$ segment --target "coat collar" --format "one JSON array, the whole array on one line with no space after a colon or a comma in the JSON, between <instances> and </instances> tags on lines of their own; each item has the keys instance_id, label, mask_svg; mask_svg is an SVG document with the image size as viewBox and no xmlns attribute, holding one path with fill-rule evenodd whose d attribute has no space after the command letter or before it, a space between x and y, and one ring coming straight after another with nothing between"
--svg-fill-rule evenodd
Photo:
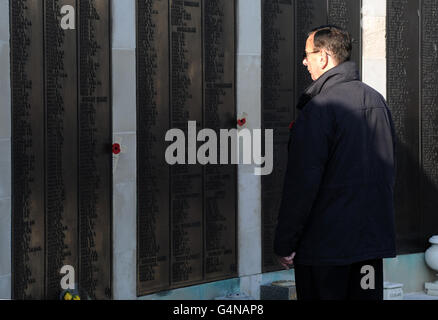
<instances>
[{"instance_id":1,"label":"coat collar","mask_svg":"<svg viewBox=\"0 0 438 320\"><path fill-rule=\"evenodd\" d=\"M298 110L302 110L309 101L322 92L328 89L337 84L352 81L359 80L360 78L358 70L356 63L351 61L347 61L331 69L325 73L308 87L299 99L297 106Z\"/></svg>"}]
</instances>

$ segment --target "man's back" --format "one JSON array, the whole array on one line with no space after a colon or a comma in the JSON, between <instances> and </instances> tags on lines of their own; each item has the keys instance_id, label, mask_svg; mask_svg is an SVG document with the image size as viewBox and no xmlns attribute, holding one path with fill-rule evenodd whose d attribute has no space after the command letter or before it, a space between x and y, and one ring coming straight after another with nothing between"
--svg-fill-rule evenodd
<instances>
[{"instance_id":1,"label":"man's back","mask_svg":"<svg viewBox=\"0 0 438 320\"><path fill-rule=\"evenodd\" d=\"M393 183L394 179L394 155L395 149L393 125L390 112L383 97L375 90L358 80L340 82L325 90L315 97L309 108L313 108L317 105L326 109L327 123L332 126L329 134L331 148L323 181L321 186L330 187L386 182Z\"/></svg>"},{"instance_id":2,"label":"man's back","mask_svg":"<svg viewBox=\"0 0 438 320\"><path fill-rule=\"evenodd\" d=\"M390 113L382 96L373 89L359 81L357 70L354 63L346 62L329 71L315 82L317 94L313 98L303 109L292 131L289 158L288 178L295 181L285 181L285 191L281 210L285 212L283 222L290 213L290 223L303 225L294 227L299 235L295 245L297 263L309 265L342 265L374 258L381 258L395 255L393 194L394 178L394 132ZM304 214L304 210L309 210L307 219L296 219ZM302 182L302 190L298 189L297 180Z\"/></svg>"}]
</instances>

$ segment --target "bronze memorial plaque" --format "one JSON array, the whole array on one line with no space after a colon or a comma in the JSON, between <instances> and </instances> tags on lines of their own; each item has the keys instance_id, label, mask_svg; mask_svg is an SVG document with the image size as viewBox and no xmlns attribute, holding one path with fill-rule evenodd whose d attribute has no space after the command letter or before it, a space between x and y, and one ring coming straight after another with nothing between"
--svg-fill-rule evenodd
<instances>
[{"instance_id":1,"label":"bronze memorial plaque","mask_svg":"<svg viewBox=\"0 0 438 320\"><path fill-rule=\"evenodd\" d=\"M104 299L110 299L112 295L111 281L112 275L112 158L111 150L112 134L111 93L111 80L110 9L110 0L79 0L79 7L79 86L79 160L79 244L80 248L79 261L79 281L81 288L93 298Z\"/></svg>"},{"instance_id":2,"label":"bronze memorial plaque","mask_svg":"<svg viewBox=\"0 0 438 320\"><path fill-rule=\"evenodd\" d=\"M202 127L202 25L202 0L186 1L170 0L170 127L182 129L187 139L186 165L171 166L170 227L171 255L171 285L187 285L202 281L203 277L203 196L202 176L203 170L201 166L196 165L196 145L193 141L196 134L195 130L188 131L188 121L196 121L197 128Z\"/></svg>"},{"instance_id":3,"label":"bronze memorial plaque","mask_svg":"<svg viewBox=\"0 0 438 320\"><path fill-rule=\"evenodd\" d=\"M234 1L201 0L181 1L137 0L137 89L138 149L137 206L138 210L137 227L137 292L139 296L155 292L236 276L237 255L236 250L236 169L234 165L199 164L197 160L197 148L203 144L197 142L197 131L206 128L214 130L235 128L235 106ZM178 129L184 134L186 150L183 164L168 165L165 158L167 147L172 143L164 141L168 129Z\"/></svg>"},{"instance_id":4,"label":"bronze memorial plaque","mask_svg":"<svg viewBox=\"0 0 438 320\"><path fill-rule=\"evenodd\" d=\"M170 181L170 174L169 167L164 158L166 148L165 139L166 132L169 128L169 118L170 114L169 105L169 29L168 16L169 10L168 1L137 1L137 149L137 208L138 212L137 225L137 293L141 293L159 291L169 286L170 261L170 246L169 229L170 217L169 213Z\"/></svg>"},{"instance_id":5,"label":"bronze memorial plaque","mask_svg":"<svg viewBox=\"0 0 438 320\"><path fill-rule=\"evenodd\" d=\"M59 19L61 7L65 5L75 6L76 1L72 0L56 1L44 1L45 13L44 39L45 77L46 151L46 161L45 165L46 179L46 281L46 297L50 299L58 299L61 279L60 269L65 265L71 265L77 270L78 264L77 257L78 247L77 228L78 224L77 215L78 210L77 197L78 178L77 161L78 148L77 131L77 120L77 57L76 30L62 30Z\"/></svg>"},{"instance_id":6,"label":"bronze memorial plaque","mask_svg":"<svg viewBox=\"0 0 438 320\"><path fill-rule=\"evenodd\" d=\"M438 2L429 0L402 0L398 1L390 0L387 4L387 97L389 106L392 111L397 137L397 172L395 192L395 203L397 247L399 255L423 251L427 248L429 237L435 234L438 226L438 220L435 210L438 204L438 173L436 167L438 159L438 149L437 128L438 112L436 108L436 102L438 98L438 88L436 72L438 65L438 57L436 48L438 27L436 23L438 15Z\"/></svg>"},{"instance_id":7,"label":"bronze memorial plaque","mask_svg":"<svg viewBox=\"0 0 438 320\"><path fill-rule=\"evenodd\" d=\"M13 219L12 223L13 271L13 299L59 299L61 291L61 267L68 265L74 267L76 283L83 299L108 299L112 297L111 280L111 234L112 192L111 183L112 165L111 148L112 134L110 78L110 22L109 0L14 0L10 2L11 20L12 107L13 123L12 137L13 143L12 159L13 163ZM74 28L62 27L61 21L66 12L62 8L73 10Z\"/></svg>"},{"instance_id":8,"label":"bronze memorial plaque","mask_svg":"<svg viewBox=\"0 0 438 320\"><path fill-rule=\"evenodd\" d=\"M418 239L420 232L421 225L417 223L419 217L410 213L414 212L419 213L419 190L420 172L412 169L420 165L419 144L419 115L420 91L419 59L420 45L418 37L419 31L419 21L418 17L419 1L403 1L387 1L387 50L392 53L387 56L387 85L388 89L387 96L388 104L391 109L397 136L397 181L395 189L396 221L397 246L399 250L412 250L419 246Z\"/></svg>"},{"instance_id":9,"label":"bronze memorial plaque","mask_svg":"<svg viewBox=\"0 0 438 320\"><path fill-rule=\"evenodd\" d=\"M263 245L262 264L265 272L271 267L276 268L276 262L273 250L274 235L280 203L287 160L286 150L289 137L289 123L294 119L294 76L295 46L293 41L295 29L294 20L294 4L292 0L286 1L278 1L263 0L263 27L262 48L263 62L262 85L262 129L274 129L273 170L270 175L262 176L262 219Z\"/></svg>"},{"instance_id":10,"label":"bronze memorial plaque","mask_svg":"<svg viewBox=\"0 0 438 320\"><path fill-rule=\"evenodd\" d=\"M422 166L423 171L421 185L421 202L422 206L420 209L423 213L422 240L420 252L429 247L428 239L432 236L436 234L438 227L438 217L435 210L438 206L438 143L438 112L437 108L438 96L438 74L434 71L438 70L438 2L431 0L423 0L421 8L422 17L421 24L421 36L422 40L421 47L421 71L420 75L421 79L421 134Z\"/></svg>"},{"instance_id":11,"label":"bronze memorial plaque","mask_svg":"<svg viewBox=\"0 0 438 320\"><path fill-rule=\"evenodd\" d=\"M44 174L45 158L43 146L45 141L44 78L43 32L44 30L43 1L11 0L10 4L11 18L11 79L12 101L12 249L12 290L14 299L36 299L44 297L45 287L44 267L46 254L44 233L45 223L45 178Z\"/></svg>"},{"instance_id":12,"label":"bronze memorial plaque","mask_svg":"<svg viewBox=\"0 0 438 320\"><path fill-rule=\"evenodd\" d=\"M204 65L203 94L204 100L203 115L204 127L214 130L219 138L221 129L231 129L236 127L236 110L234 76L235 78L235 41L234 37L235 23L235 6L234 1L224 0L203 0ZM205 279L211 281L235 276L237 271L236 229L237 225L237 190L236 185L237 167L233 165L211 165L204 166L203 178L204 188L203 196L204 200L204 239ZM218 156L220 150L218 142Z\"/></svg>"}]
</instances>

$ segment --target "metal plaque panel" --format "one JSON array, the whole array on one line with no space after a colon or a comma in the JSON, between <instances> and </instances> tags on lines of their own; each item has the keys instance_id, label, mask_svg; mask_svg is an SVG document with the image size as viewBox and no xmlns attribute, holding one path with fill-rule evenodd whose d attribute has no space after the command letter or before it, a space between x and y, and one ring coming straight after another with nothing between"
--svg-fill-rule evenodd
<instances>
[{"instance_id":1,"label":"metal plaque panel","mask_svg":"<svg viewBox=\"0 0 438 320\"><path fill-rule=\"evenodd\" d=\"M237 189L236 165L214 164L203 165L198 162L197 151L204 143L197 142L198 131L207 127L219 134L220 129L236 128L235 83L235 1L227 0L214 1L210 0L182 1L137 0L137 84L138 154L137 277L137 295L142 295L236 276L237 270L236 229ZM184 133L185 156L183 164L168 165L165 160L165 153L171 142L165 142L165 134L172 128ZM188 128L189 121L196 122L196 128Z\"/></svg>"},{"instance_id":2,"label":"metal plaque panel","mask_svg":"<svg viewBox=\"0 0 438 320\"><path fill-rule=\"evenodd\" d=\"M421 35L422 39L421 50L421 120L422 168L423 172L422 177L421 194L421 212L423 212L422 249L429 246L428 239L437 233L438 227L438 216L435 211L438 206L438 116L437 104L438 100L438 77L435 71L438 70L438 50L437 46L438 42L438 5L437 1L431 0L423 0L421 3Z\"/></svg>"},{"instance_id":3,"label":"metal plaque panel","mask_svg":"<svg viewBox=\"0 0 438 320\"><path fill-rule=\"evenodd\" d=\"M111 219L112 215L112 159L110 152L112 137L110 65L111 48L110 43L110 6L108 0L79 0L79 119L79 275L79 283L84 292L94 299L110 299L112 295L111 281L112 271Z\"/></svg>"},{"instance_id":4,"label":"metal plaque panel","mask_svg":"<svg viewBox=\"0 0 438 320\"><path fill-rule=\"evenodd\" d=\"M45 205L44 192L45 179L44 174L44 152L40 147L44 145L44 74L43 70L44 62L42 46L43 42L43 1L15 0L9 2L11 15L11 78L12 100L12 225L12 295L14 299L40 299L44 294L44 261L45 257L44 224L44 209Z\"/></svg>"},{"instance_id":5,"label":"metal plaque panel","mask_svg":"<svg viewBox=\"0 0 438 320\"><path fill-rule=\"evenodd\" d=\"M438 2L422 0L406 1L389 1L387 8L387 57L388 61L387 70L388 102L392 111L398 140L397 153L397 181L395 191L397 246L399 254L421 252L429 245L427 241L429 237L435 234L438 227L438 220L435 209L438 204L438 173L436 169L438 145L438 140L436 135L438 115L436 108L436 102L438 98L438 88L435 71L438 64L438 57L436 48L437 38L436 34L437 30L436 21L438 9Z\"/></svg>"},{"instance_id":6,"label":"metal plaque panel","mask_svg":"<svg viewBox=\"0 0 438 320\"><path fill-rule=\"evenodd\" d=\"M77 254L77 211L77 125L77 74L76 64L77 56L76 39L77 35L76 30L64 30L60 28L61 20L61 7L65 5L76 6L76 0L50 0L45 2L45 26L44 31L45 49L45 58L46 118L46 196L46 297L50 299L58 299L61 279L60 269L65 265L71 265L78 271Z\"/></svg>"},{"instance_id":7,"label":"metal plaque panel","mask_svg":"<svg viewBox=\"0 0 438 320\"><path fill-rule=\"evenodd\" d=\"M283 188L283 183L287 161L287 146L289 138L289 124L294 117L294 73L295 59L302 56L295 52L294 37L295 30L294 19L294 1L277 1L264 0L262 8L263 12L263 28L262 47L263 51L262 98L263 109L262 114L263 129L274 129L274 160L273 171L270 175L262 176L262 220L263 232L262 263L264 272L279 269L273 250L274 235Z\"/></svg>"},{"instance_id":8,"label":"metal plaque panel","mask_svg":"<svg viewBox=\"0 0 438 320\"><path fill-rule=\"evenodd\" d=\"M169 128L169 31L168 15L169 11L168 1L138 0L137 5L137 125L137 153L138 157L137 176L137 201L138 207L137 230L137 295L141 295L169 288L170 260L169 216L170 178L169 166L166 162L164 157L166 149L165 138L166 133Z\"/></svg>"},{"instance_id":9,"label":"metal plaque panel","mask_svg":"<svg viewBox=\"0 0 438 320\"><path fill-rule=\"evenodd\" d=\"M196 164L196 130L188 132L188 121L195 121L198 128L202 127L202 4L202 0L190 1L184 1L170 0L170 53L170 76L171 128L179 128L184 132L187 139L186 165L171 166L171 224L171 285L189 285L203 280L203 168Z\"/></svg>"},{"instance_id":10,"label":"metal plaque panel","mask_svg":"<svg viewBox=\"0 0 438 320\"><path fill-rule=\"evenodd\" d=\"M72 266L83 298L100 299L111 298L111 221L112 165L111 148L112 134L111 121L109 4L108 0L58 0L36 1L10 1L11 23L11 34L13 141L13 227L13 298L18 299L58 299L61 292L61 268L66 265ZM67 5L76 10L75 29L62 29L61 22L63 16L61 8Z\"/></svg>"},{"instance_id":11,"label":"metal plaque panel","mask_svg":"<svg viewBox=\"0 0 438 320\"><path fill-rule=\"evenodd\" d=\"M419 224L419 206L420 196L419 192L420 178L419 172L420 160L420 126L420 99L419 56L420 52L419 37L420 30L418 12L420 2L407 0L387 2L387 63L387 100L392 113L397 136L397 174L395 190L396 227L397 241L397 246L400 253L412 251L419 247L420 243L421 224Z\"/></svg>"},{"instance_id":12,"label":"metal plaque panel","mask_svg":"<svg viewBox=\"0 0 438 320\"><path fill-rule=\"evenodd\" d=\"M203 30L204 76L203 91L204 102L203 117L204 127L214 130L219 138L221 129L228 129L235 128L236 119L235 108L235 48L234 43L235 15L234 1L224 0L203 0ZM215 165L211 164L204 167L203 177L204 225L204 261L205 279L210 281L235 276L237 271L236 230L237 195L236 182L237 170L236 166L231 164ZM217 155L220 155L220 147L218 142ZM228 155L232 149L228 147Z\"/></svg>"}]
</instances>

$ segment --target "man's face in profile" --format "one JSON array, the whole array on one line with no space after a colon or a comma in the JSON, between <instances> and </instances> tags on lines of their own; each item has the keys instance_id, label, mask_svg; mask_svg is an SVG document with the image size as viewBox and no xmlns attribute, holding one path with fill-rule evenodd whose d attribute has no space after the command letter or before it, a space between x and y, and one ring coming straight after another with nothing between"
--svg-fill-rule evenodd
<instances>
[{"instance_id":1,"label":"man's face in profile","mask_svg":"<svg viewBox=\"0 0 438 320\"><path fill-rule=\"evenodd\" d=\"M310 74L313 81L317 80L322 74L323 73L321 68L320 67L319 60L321 59L320 50L316 50L314 47L314 37L315 33L312 33L308 38L306 42L305 53L305 55L303 59L303 65L306 66Z\"/></svg>"}]
</instances>

